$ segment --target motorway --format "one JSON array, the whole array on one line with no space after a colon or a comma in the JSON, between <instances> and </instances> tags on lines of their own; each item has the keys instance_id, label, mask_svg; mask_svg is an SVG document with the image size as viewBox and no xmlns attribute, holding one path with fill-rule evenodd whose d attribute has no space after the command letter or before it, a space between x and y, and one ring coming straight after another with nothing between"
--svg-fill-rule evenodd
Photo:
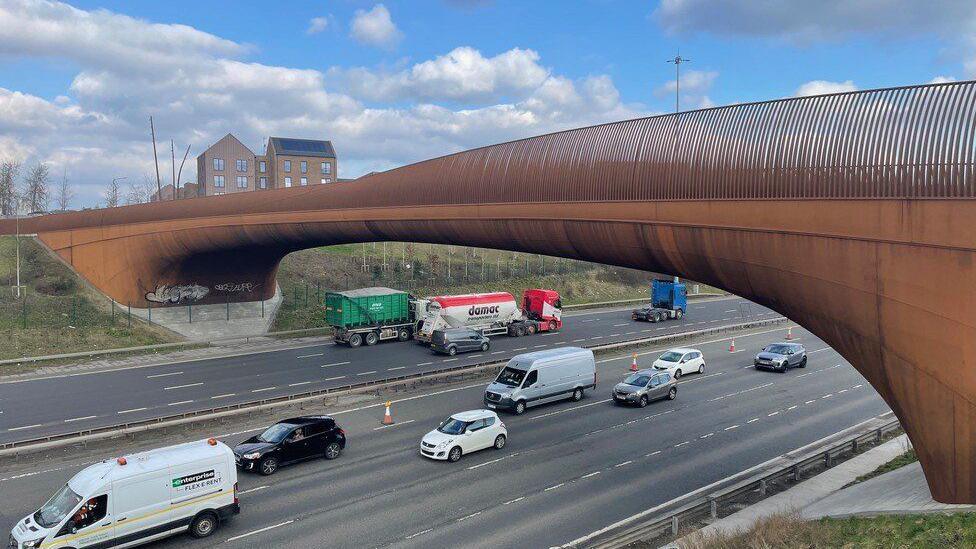
<instances>
[{"instance_id":1,"label":"motorway","mask_svg":"<svg viewBox=\"0 0 976 549\"><path fill-rule=\"evenodd\" d=\"M833 350L804 330L793 330L810 354L808 367L783 374L753 370L750 359L759 348L784 336L783 328L758 328L736 338L737 353L728 353L728 340L718 338L686 344L702 349L708 362L705 374L682 377L677 400L656 402L643 409L614 406L608 398L611 387L627 374L629 354L598 358L599 385L580 402L566 402L530 409L524 416L501 415L509 430L509 443L502 451L488 450L466 456L456 464L429 461L418 454L419 438L452 412L481 407L484 382L450 388L428 389L394 401L397 424L381 427L382 408L377 404L333 412L350 439L346 451L337 461L315 460L283 469L270 478L247 473L240 476L242 513L205 541L179 536L157 543L152 547L515 547L548 547L576 540L610 524L889 411L872 387ZM66 456L0 478L0 533L41 504L46 497L82 466ZM639 361L646 367L663 349L644 351ZM248 435L240 433L223 438L231 444Z\"/></svg>"},{"instance_id":2,"label":"motorway","mask_svg":"<svg viewBox=\"0 0 976 549\"><path fill-rule=\"evenodd\" d=\"M0 382L0 444L195 411L362 382L508 358L521 352L565 345L594 345L740 323L749 320L773 318L778 314L738 297L690 301L686 317L655 325L630 320L630 307L582 311L564 315L564 328L558 332L515 338L504 336L494 337L489 353L470 353L452 357L432 354L428 349L414 343L386 342L374 346L353 349L328 342L297 348L228 357L9 382Z\"/></svg>"}]
</instances>

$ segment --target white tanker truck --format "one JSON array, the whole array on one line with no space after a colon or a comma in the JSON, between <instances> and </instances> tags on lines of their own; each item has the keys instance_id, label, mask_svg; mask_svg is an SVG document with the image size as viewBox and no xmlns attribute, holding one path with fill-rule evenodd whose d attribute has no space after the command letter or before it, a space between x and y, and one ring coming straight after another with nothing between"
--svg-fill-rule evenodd
<instances>
[{"instance_id":1,"label":"white tanker truck","mask_svg":"<svg viewBox=\"0 0 976 549\"><path fill-rule=\"evenodd\" d=\"M505 334L516 337L561 329L561 304L558 291L539 289L529 289L524 292L521 308L509 292L500 292L432 297L418 302L417 310L419 319L414 335L418 343L429 344L434 331L439 329L460 328L471 328L487 335Z\"/></svg>"}]
</instances>

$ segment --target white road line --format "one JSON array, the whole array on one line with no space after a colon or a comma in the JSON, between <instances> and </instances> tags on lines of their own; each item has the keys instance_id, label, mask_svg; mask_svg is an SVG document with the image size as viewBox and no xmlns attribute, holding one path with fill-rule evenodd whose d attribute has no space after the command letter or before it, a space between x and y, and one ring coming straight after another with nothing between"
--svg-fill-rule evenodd
<instances>
[{"instance_id":1,"label":"white road line","mask_svg":"<svg viewBox=\"0 0 976 549\"><path fill-rule=\"evenodd\" d=\"M320 367L323 368L342 365L350 364L350 361L343 361L345 362L340 362L321 365Z\"/></svg>"},{"instance_id":2,"label":"white road line","mask_svg":"<svg viewBox=\"0 0 976 549\"><path fill-rule=\"evenodd\" d=\"M594 318L592 319L582 320L581 323L592 322L600 319L598 318Z\"/></svg>"},{"instance_id":3,"label":"white road line","mask_svg":"<svg viewBox=\"0 0 976 549\"><path fill-rule=\"evenodd\" d=\"M741 425L736 424L725 428L724 427L724 431L727 431L735 429L739 427Z\"/></svg>"},{"instance_id":4,"label":"white road line","mask_svg":"<svg viewBox=\"0 0 976 549\"><path fill-rule=\"evenodd\" d=\"M449 358L447 359L443 359L442 362L458 361L458 358Z\"/></svg>"},{"instance_id":5,"label":"white road line","mask_svg":"<svg viewBox=\"0 0 976 549\"><path fill-rule=\"evenodd\" d=\"M174 406L191 403L195 401L191 400L184 400L186 401L182 401L170 403L166 404L169 406Z\"/></svg>"},{"instance_id":6,"label":"white road line","mask_svg":"<svg viewBox=\"0 0 976 549\"><path fill-rule=\"evenodd\" d=\"M738 311L736 310L727 310L722 313L735 313Z\"/></svg>"},{"instance_id":7,"label":"white road line","mask_svg":"<svg viewBox=\"0 0 976 549\"><path fill-rule=\"evenodd\" d=\"M606 337L617 337L621 335L623 335L619 333L614 333L616 334L611 334L608 336Z\"/></svg>"},{"instance_id":8,"label":"white road line","mask_svg":"<svg viewBox=\"0 0 976 549\"><path fill-rule=\"evenodd\" d=\"M550 491L558 488L564 486L565 483L560 483L556 485L554 485L544 489L544 492Z\"/></svg>"},{"instance_id":9,"label":"white road line","mask_svg":"<svg viewBox=\"0 0 976 549\"><path fill-rule=\"evenodd\" d=\"M703 439L707 438L714 435L714 432L711 432L704 435L701 435L700 438Z\"/></svg>"},{"instance_id":10,"label":"white road line","mask_svg":"<svg viewBox=\"0 0 976 549\"><path fill-rule=\"evenodd\" d=\"M265 489L269 487L268 485L262 485L256 487L238 492L238 494L242 494L241 495L254 492Z\"/></svg>"},{"instance_id":11,"label":"white road line","mask_svg":"<svg viewBox=\"0 0 976 549\"><path fill-rule=\"evenodd\" d=\"M827 394L821 397L823 399L831 398L833 396L832 392L831 394Z\"/></svg>"},{"instance_id":12,"label":"white road line","mask_svg":"<svg viewBox=\"0 0 976 549\"><path fill-rule=\"evenodd\" d=\"M32 424L34 425L30 425L12 428L7 429L7 431L16 431L34 428L39 427L42 425L40 424Z\"/></svg>"},{"instance_id":13,"label":"white road line","mask_svg":"<svg viewBox=\"0 0 976 549\"><path fill-rule=\"evenodd\" d=\"M481 514L482 512L483 511L479 511L457 519L457 522L461 522L465 520L476 516Z\"/></svg>"},{"instance_id":14,"label":"white road line","mask_svg":"<svg viewBox=\"0 0 976 549\"><path fill-rule=\"evenodd\" d=\"M147 375L146 378L149 379L163 377L171 376L175 375L179 375L183 374L183 371L177 371L179 372L162 373L164 374Z\"/></svg>"},{"instance_id":15,"label":"white road line","mask_svg":"<svg viewBox=\"0 0 976 549\"><path fill-rule=\"evenodd\" d=\"M236 396L236 393L227 393L229 394L224 394L213 396L212 395L211 399L218 399Z\"/></svg>"},{"instance_id":16,"label":"white road line","mask_svg":"<svg viewBox=\"0 0 976 549\"><path fill-rule=\"evenodd\" d=\"M795 405L794 405L787 408L787 411L795 409L799 406Z\"/></svg>"},{"instance_id":17,"label":"white road line","mask_svg":"<svg viewBox=\"0 0 976 549\"><path fill-rule=\"evenodd\" d=\"M533 416L528 419L533 420L541 419L555 415L588 407L597 405L604 404L611 401L611 399L605 399L599 401L569 408L564 409L537 416Z\"/></svg>"},{"instance_id":18,"label":"white road line","mask_svg":"<svg viewBox=\"0 0 976 549\"><path fill-rule=\"evenodd\" d=\"M337 376L335 377L325 378L324 381L329 381L341 379L345 378L347 376Z\"/></svg>"},{"instance_id":19,"label":"white road line","mask_svg":"<svg viewBox=\"0 0 976 549\"><path fill-rule=\"evenodd\" d=\"M810 404L816 402L816 400L808 400L803 404Z\"/></svg>"},{"instance_id":20,"label":"white road line","mask_svg":"<svg viewBox=\"0 0 976 549\"><path fill-rule=\"evenodd\" d=\"M276 389L278 387L274 386L270 386L272 387L268 387L251 390L252 393L262 392Z\"/></svg>"},{"instance_id":21,"label":"white road line","mask_svg":"<svg viewBox=\"0 0 976 549\"><path fill-rule=\"evenodd\" d=\"M585 341L585 338L581 338L577 339L574 339L573 342L581 342Z\"/></svg>"},{"instance_id":22,"label":"white road line","mask_svg":"<svg viewBox=\"0 0 976 549\"><path fill-rule=\"evenodd\" d=\"M529 348L527 347L522 347L520 348L516 348L512 350L514 351L519 351L526 350Z\"/></svg>"},{"instance_id":23,"label":"white road line","mask_svg":"<svg viewBox=\"0 0 976 549\"><path fill-rule=\"evenodd\" d=\"M839 394L847 392L850 389L841 389L843 390L839 390L838 393Z\"/></svg>"},{"instance_id":24,"label":"white road line","mask_svg":"<svg viewBox=\"0 0 976 549\"><path fill-rule=\"evenodd\" d=\"M412 539L421 535L423 535L433 531L433 528L431 528L426 530L418 532L417 533L406 536L405 539Z\"/></svg>"},{"instance_id":25,"label":"white road line","mask_svg":"<svg viewBox=\"0 0 976 549\"><path fill-rule=\"evenodd\" d=\"M496 351L491 353L493 355L502 354L506 352L507 351Z\"/></svg>"},{"instance_id":26,"label":"white road line","mask_svg":"<svg viewBox=\"0 0 976 549\"><path fill-rule=\"evenodd\" d=\"M807 354L810 354L824 351L829 350L833 350L829 347L824 347L826 348L822 348L810 351L807 351Z\"/></svg>"},{"instance_id":27,"label":"white road line","mask_svg":"<svg viewBox=\"0 0 976 549\"><path fill-rule=\"evenodd\" d=\"M544 344L540 344L542 345L536 345L532 347L534 348L540 348L548 346Z\"/></svg>"},{"instance_id":28,"label":"white road line","mask_svg":"<svg viewBox=\"0 0 976 549\"><path fill-rule=\"evenodd\" d=\"M628 460L628 461L623 462L615 465L614 467L616 468L628 465L634 462L632 460Z\"/></svg>"},{"instance_id":29,"label":"white road line","mask_svg":"<svg viewBox=\"0 0 976 549\"><path fill-rule=\"evenodd\" d=\"M302 381L304 382L299 382L290 384L287 386L291 387L300 386L310 384L313 382L311 381Z\"/></svg>"},{"instance_id":30,"label":"white road line","mask_svg":"<svg viewBox=\"0 0 976 549\"><path fill-rule=\"evenodd\" d=\"M468 358L475 358L483 356L483 354L476 354L472 355L468 355Z\"/></svg>"},{"instance_id":31,"label":"white road line","mask_svg":"<svg viewBox=\"0 0 976 549\"><path fill-rule=\"evenodd\" d=\"M629 323L622 323L618 324L614 324L613 327L620 327L629 325Z\"/></svg>"},{"instance_id":32,"label":"white road line","mask_svg":"<svg viewBox=\"0 0 976 549\"><path fill-rule=\"evenodd\" d=\"M184 388L204 385L204 382L197 382L199 383L194 383L175 386L166 387L162 390L172 390Z\"/></svg>"},{"instance_id":33,"label":"white road line","mask_svg":"<svg viewBox=\"0 0 976 549\"><path fill-rule=\"evenodd\" d=\"M225 541L229 542L244 538L253 535L284 526L290 524L294 522L294 520L288 520L283 522L270 526L259 529L243 534L229 538Z\"/></svg>"},{"instance_id":34,"label":"white road line","mask_svg":"<svg viewBox=\"0 0 976 549\"><path fill-rule=\"evenodd\" d=\"M759 421L760 418L753 418L749 420L745 423L752 423L758 421Z\"/></svg>"},{"instance_id":35,"label":"white road line","mask_svg":"<svg viewBox=\"0 0 976 549\"><path fill-rule=\"evenodd\" d=\"M79 417L69 419L65 419L64 422L67 423L79 421L96 418L98 416L92 415L89 416Z\"/></svg>"},{"instance_id":36,"label":"white road line","mask_svg":"<svg viewBox=\"0 0 976 549\"><path fill-rule=\"evenodd\" d=\"M375 371L366 371L368 372L363 372L355 374L358 376L362 376L374 374L377 372Z\"/></svg>"},{"instance_id":37,"label":"white road line","mask_svg":"<svg viewBox=\"0 0 976 549\"><path fill-rule=\"evenodd\" d=\"M605 337L603 336L596 336L589 338L594 340L598 339L602 339Z\"/></svg>"},{"instance_id":38,"label":"white road line","mask_svg":"<svg viewBox=\"0 0 976 549\"><path fill-rule=\"evenodd\" d=\"M423 363L419 363L415 365L417 366L421 366L430 365L434 363L432 362L425 362Z\"/></svg>"},{"instance_id":39,"label":"white road line","mask_svg":"<svg viewBox=\"0 0 976 549\"><path fill-rule=\"evenodd\" d=\"M765 384L748 389L713 398L708 400L710 402L715 401L738 395L770 386L774 383L767 383Z\"/></svg>"},{"instance_id":40,"label":"white road line","mask_svg":"<svg viewBox=\"0 0 976 549\"><path fill-rule=\"evenodd\" d=\"M504 504L502 505L509 505L523 500L526 498L523 496L518 498L502 503Z\"/></svg>"},{"instance_id":41,"label":"white road line","mask_svg":"<svg viewBox=\"0 0 976 549\"><path fill-rule=\"evenodd\" d=\"M141 411L147 410L149 408L145 407L139 407L141 408L127 409L129 410L118 411L117 414L123 414Z\"/></svg>"},{"instance_id":42,"label":"white road line","mask_svg":"<svg viewBox=\"0 0 976 549\"><path fill-rule=\"evenodd\" d=\"M589 473L580 477L581 480L584 479L592 477L600 474L602 472L598 471L594 471L596 472Z\"/></svg>"},{"instance_id":43,"label":"white road line","mask_svg":"<svg viewBox=\"0 0 976 549\"><path fill-rule=\"evenodd\" d=\"M403 369L407 368L404 366L400 366L402 367L398 367L388 368L387 371L394 371Z\"/></svg>"},{"instance_id":44,"label":"white road line","mask_svg":"<svg viewBox=\"0 0 976 549\"><path fill-rule=\"evenodd\" d=\"M858 384L852 387L852 389L854 389L859 388L863 386L863 384Z\"/></svg>"},{"instance_id":45,"label":"white road line","mask_svg":"<svg viewBox=\"0 0 976 549\"><path fill-rule=\"evenodd\" d=\"M385 429L393 427L407 424L415 422L417 420L405 420L407 421L398 422L388 425L383 425L379 427L374 428L373 430L376 431Z\"/></svg>"},{"instance_id":46,"label":"white road line","mask_svg":"<svg viewBox=\"0 0 976 549\"><path fill-rule=\"evenodd\" d=\"M777 411L775 411L768 414L767 413L767 417L771 417L779 414L781 412Z\"/></svg>"},{"instance_id":47,"label":"white road line","mask_svg":"<svg viewBox=\"0 0 976 549\"><path fill-rule=\"evenodd\" d=\"M323 353L315 353L317 354L301 355L297 357L298 359L309 358L314 357L323 356Z\"/></svg>"},{"instance_id":48,"label":"white road line","mask_svg":"<svg viewBox=\"0 0 976 549\"><path fill-rule=\"evenodd\" d=\"M680 447L684 445L690 444L691 441L685 441L674 445L674 448L676 448Z\"/></svg>"},{"instance_id":49,"label":"white road line","mask_svg":"<svg viewBox=\"0 0 976 549\"><path fill-rule=\"evenodd\" d=\"M519 452L516 452L503 457L492 460L479 464L467 467L468 470L472 470L491 464L513 457L517 456Z\"/></svg>"},{"instance_id":50,"label":"white road line","mask_svg":"<svg viewBox=\"0 0 976 549\"><path fill-rule=\"evenodd\" d=\"M661 450L656 450L656 451L646 454L645 453L645 457L651 457L661 453Z\"/></svg>"}]
</instances>

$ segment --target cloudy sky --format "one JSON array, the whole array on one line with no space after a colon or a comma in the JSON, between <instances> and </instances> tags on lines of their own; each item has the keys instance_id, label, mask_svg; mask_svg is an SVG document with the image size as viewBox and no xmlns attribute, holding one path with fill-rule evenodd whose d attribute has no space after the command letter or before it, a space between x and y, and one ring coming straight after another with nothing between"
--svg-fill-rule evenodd
<instances>
[{"instance_id":1,"label":"cloudy sky","mask_svg":"<svg viewBox=\"0 0 976 549\"><path fill-rule=\"evenodd\" d=\"M971 0L667 0L644 2L632 0L412 0L408 1L302 0L271 2L172 0L165 2L0 0L0 159L47 162L56 176L66 173L78 192L75 206L98 204L104 187L114 176L139 181L154 170L147 117L154 115L164 174L169 174L169 139L192 150L181 181L195 181L195 156L226 133L232 132L260 155L268 135L332 139L340 157L340 177L350 177L472 147L577 126L660 113L674 108L674 72L666 60L678 51L689 59L681 79L683 109L790 96L976 77L976 3Z\"/></svg>"}]
</instances>

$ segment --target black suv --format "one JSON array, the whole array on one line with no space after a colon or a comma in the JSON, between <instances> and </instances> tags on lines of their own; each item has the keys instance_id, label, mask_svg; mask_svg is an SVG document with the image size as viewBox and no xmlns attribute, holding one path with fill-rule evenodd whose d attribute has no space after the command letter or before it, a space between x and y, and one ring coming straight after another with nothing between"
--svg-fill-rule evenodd
<instances>
[{"instance_id":1,"label":"black suv","mask_svg":"<svg viewBox=\"0 0 976 549\"><path fill-rule=\"evenodd\" d=\"M436 330L432 333L431 342L431 348L433 352L447 354L453 356L460 352L480 351L485 352L489 350L490 346L490 342L488 338L475 330L463 328L454 328L456 329Z\"/></svg>"},{"instance_id":2,"label":"black suv","mask_svg":"<svg viewBox=\"0 0 976 549\"><path fill-rule=\"evenodd\" d=\"M245 470L256 471L263 475L272 475L280 466L316 457L323 457L330 460L338 457L347 443L344 430L337 426L333 418L326 416L305 416L283 420L266 429L262 434L244 440L233 448L237 465Z\"/></svg>"}]
</instances>

